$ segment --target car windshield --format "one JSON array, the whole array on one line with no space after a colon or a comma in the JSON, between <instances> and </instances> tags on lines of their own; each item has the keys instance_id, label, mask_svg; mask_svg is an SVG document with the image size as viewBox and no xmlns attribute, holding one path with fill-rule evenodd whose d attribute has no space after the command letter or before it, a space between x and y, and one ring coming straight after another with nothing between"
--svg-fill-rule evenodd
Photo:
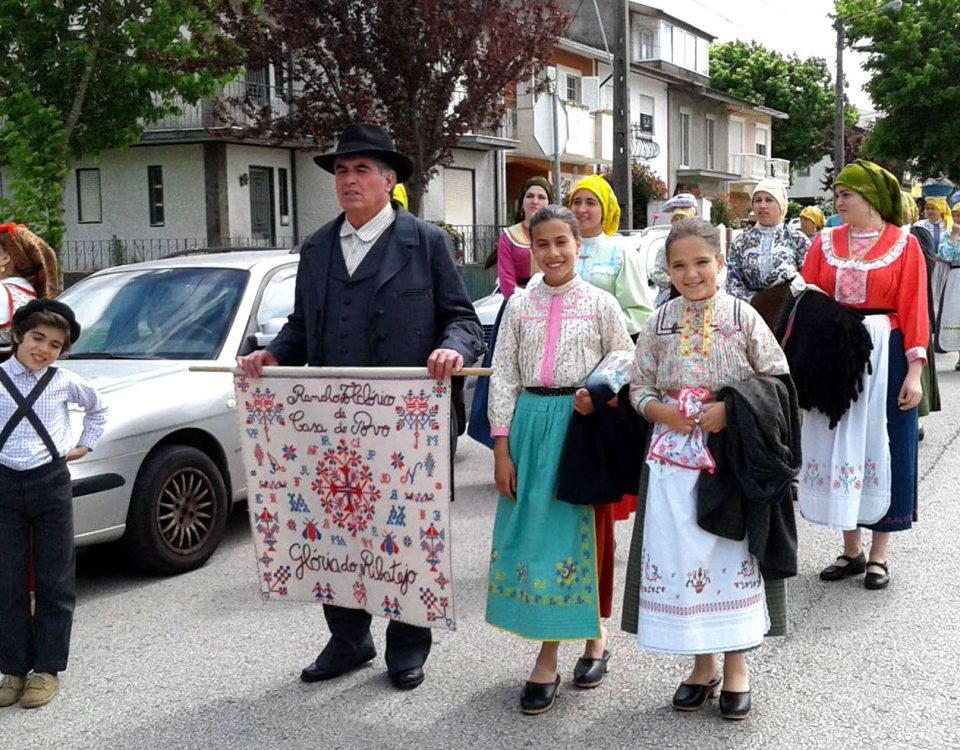
<instances>
[{"instance_id":1,"label":"car windshield","mask_svg":"<svg viewBox=\"0 0 960 750\"><path fill-rule=\"evenodd\" d=\"M237 269L213 268L171 268L151 270L130 270L89 278L66 290L59 298L72 307L82 327L82 335L69 356L77 358L137 358L212 359L217 357L229 330L248 277L247 272Z\"/></svg>"}]
</instances>

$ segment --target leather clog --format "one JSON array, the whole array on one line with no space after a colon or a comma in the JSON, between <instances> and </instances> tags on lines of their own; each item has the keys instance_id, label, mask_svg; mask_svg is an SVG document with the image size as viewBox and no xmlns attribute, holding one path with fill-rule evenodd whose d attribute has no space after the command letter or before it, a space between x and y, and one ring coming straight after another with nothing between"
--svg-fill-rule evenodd
<instances>
[{"instance_id":1,"label":"leather clog","mask_svg":"<svg viewBox=\"0 0 960 750\"><path fill-rule=\"evenodd\" d=\"M592 659L583 657L579 658L575 666L573 674L573 682L578 688L585 689L593 689L601 684L608 669L610 654L609 650L604 650L601 658L597 659Z\"/></svg>"},{"instance_id":2,"label":"leather clog","mask_svg":"<svg viewBox=\"0 0 960 750\"><path fill-rule=\"evenodd\" d=\"M553 683L544 683L526 682L522 692L520 704L522 712L527 715L539 715L547 712L555 705L558 694L561 679L558 673Z\"/></svg>"},{"instance_id":3,"label":"leather clog","mask_svg":"<svg viewBox=\"0 0 960 750\"><path fill-rule=\"evenodd\" d=\"M866 558L862 551L857 557L852 557L845 555L840 555L837 559L846 561L846 565L831 564L820 572L819 576L820 580L827 581L837 581L864 573L866 569Z\"/></svg>"},{"instance_id":4,"label":"leather clog","mask_svg":"<svg viewBox=\"0 0 960 750\"><path fill-rule=\"evenodd\" d=\"M717 676L707 684L699 684L681 683L674 694L672 705L676 710L689 712L699 710L705 704L708 699L715 699L719 693L721 678Z\"/></svg>"},{"instance_id":5,"label":"leather clog","mask_svg":"<svg viewBox=\"0 0 960 750\"><path fill-rule=\"evenodd\" d=\"M721 690L719 700L719 708L722 718L733 721L745 720L748 716L751 708L751 693L749 690L745 692L736 692Z\"/></svg>"},{"instance_id":6,"label":"leather clog","mask_svg":"<svg viewBox=\"0 0 960 750\"><path fill-rule=\"evenodd\" d=\"M399 690L412 690L419 686L425 680L425 674L422 667L415 667L390 673L389 678L393 687Z\"/></svg>"}]
</instances>

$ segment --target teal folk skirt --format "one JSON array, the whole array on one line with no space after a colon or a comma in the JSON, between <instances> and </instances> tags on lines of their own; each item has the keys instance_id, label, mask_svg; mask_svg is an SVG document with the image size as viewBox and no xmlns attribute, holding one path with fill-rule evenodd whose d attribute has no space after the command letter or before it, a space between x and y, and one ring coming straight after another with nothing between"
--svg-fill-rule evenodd
<instances>
[{"instance_id":1,"label":"teal folk skirt","mask_svg":"<svg viewBox=\"0 0 960 750\"><path fill-rule=\"evenodd\" d=\"M596 639L600 637L600 626L594 508L564 503L556 499L558 469L567 429L573 414L573 396L539 396L524 392L519 399L510 432L510 451L517 473L517 501L499 497L491 551L486 618L490 624L529 639L544 641Z\"/></svg>"}]
</instances>

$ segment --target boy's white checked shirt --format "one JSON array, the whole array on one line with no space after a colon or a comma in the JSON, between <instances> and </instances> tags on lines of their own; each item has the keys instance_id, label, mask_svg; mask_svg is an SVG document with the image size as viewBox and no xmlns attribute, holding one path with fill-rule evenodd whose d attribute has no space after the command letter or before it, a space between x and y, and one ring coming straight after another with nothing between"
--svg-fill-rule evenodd
<instances>
[{"instance_id":1,"label":"boy's white checked shirt","mask_svg":"<svg viewBox=\"0 0 960 750\"><path fill-rule=\"evenodd\" d=\"M32 408L48 431L62 458L74 447L82 446L92 450L103 432L106 421L107 408L97 390L74 372L58 367L55 375ZM52 458L33 426L25 417L19 422L0 451L0 465L19 471L33 469L51 462ZM33 371L23 366L14 356L0 365L25 398L47 370ZM17 410L16 403L5 387L0 384L0 431ZM74 442L70 421L69 403L79 404L84 410L83 429L79 441Z\"/></svg>"}]
</instances>

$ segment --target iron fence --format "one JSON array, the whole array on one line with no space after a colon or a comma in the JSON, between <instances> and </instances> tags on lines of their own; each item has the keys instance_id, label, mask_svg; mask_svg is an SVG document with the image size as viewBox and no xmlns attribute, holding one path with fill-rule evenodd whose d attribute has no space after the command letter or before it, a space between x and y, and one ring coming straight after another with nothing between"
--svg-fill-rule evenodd
<instances>
[{"instance_id":1,"label":"iron fence","mask_svg":"<svg viewBox=\"0 0 960 750\"><path fill-rule=\"evenodd\" d=\"M63 243L60 254L60 262L64 273L89 273L109 267L131 263L160 259L199 250L250 248L291 248L293 243L291 236L286 236L273 243L263 239L247 237L230 237L222 247L211 248L205 238L122 239L117 237L99 240L70 240Z\"/></svg>"}]
</instances>

